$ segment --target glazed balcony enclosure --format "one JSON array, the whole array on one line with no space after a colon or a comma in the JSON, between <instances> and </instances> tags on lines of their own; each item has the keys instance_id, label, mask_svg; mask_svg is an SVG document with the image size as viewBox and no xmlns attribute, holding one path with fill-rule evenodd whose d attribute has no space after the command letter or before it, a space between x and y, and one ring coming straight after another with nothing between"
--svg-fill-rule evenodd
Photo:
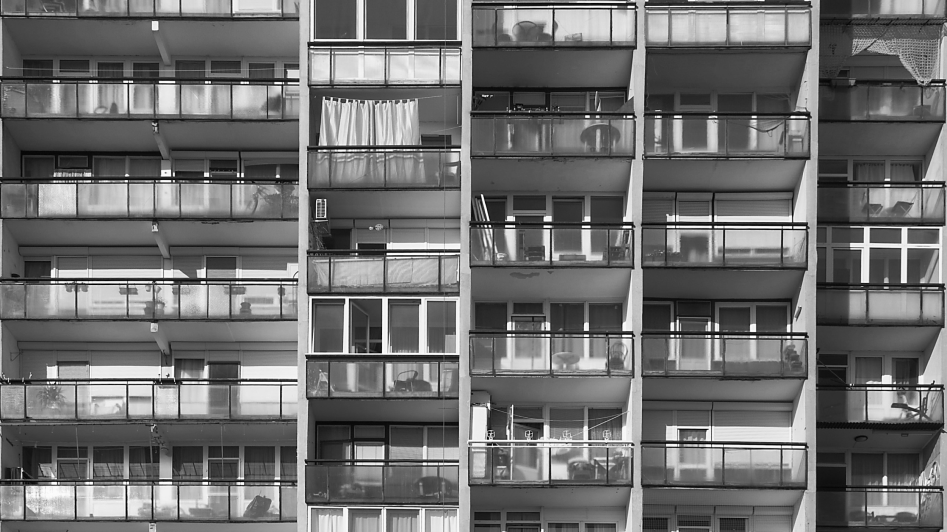
<instances>
[{"instance_id":1,"label":"glazed balcony enclosure","mask_svg":"<svg viewBox=\"0 0 947 532\"><path fill-rule=\"evenodd\" d=\"M617 376L630 377L633 373L634 358L633 353L633 333L617 331L574 332L486 331L471 330L469 334L471 375L476 376L592 376Z\"/></svg>"},{"instance_id":2,"label":"glazed balcony enclosure","mask_svg":"<svg viewBox=\"0 0 947 532\"><path fill-rule=\"evenodd\" d=\"M424 357L396 354L388 357L373 355L379 360L373 360L369 357L355 359L343 357L339 360L323 358L318 359L308 358L306 362L307 385L306 394L309 399L373 398L384 399L418 399L457 398L459 391L459 366L457 361L449 362L443 360L446 355L434 357Z\"/></svg>"},{"instance_id":3,"label":"glazed balcony enclosure","mask_svg":"<svg viewBox=\"0 0 947 532\"><path fill-rule=\"evenodd\" d=\"M584 113L511 111L506 113L473 112L471 120L471 157L615 157L630 158L634 156L634 115L622 113Z\"/></svg>"},{"instance_id":4,"label":"glazed balcony enclosure","mask_svg":"<svg viewBox=\"0 0 947 532\"><path fill-rule=\"evenodd\" d=\"M295 420L297 416L297 383L293 381L243 379L230 381L210 380L127 380L98 379L81 381L62 380L17 382L13 381L0 383L0 419L6 422L27 421L87 422L144 420Z\"/></svg>"},{"instance_id":5,"label":"glazed balcony enclosure","mask_svg":"<svg viewBox=\"0 0 947 532\"><path fill-rule=\"evenodd\" d=\"M778 488L806 489L807 480L807 449L804 443L753 443L690 441L670 442L642 442L642 485L647 486L730 487L757 488L763 489Z\"/></svg>"},{"instance_id":6,"label":"glazed balcony enclosure","mask_svg":"<svg viewBox=\"0 0 947 532\"><path fill-rule=\"evenodd\" d=\"M809 158L810 118L807 113L775 114L758 113L752 114L715 114L686 112L664 113L646 113L645 120L645 156L649 158L725 158L729 157L750 158Z\"/></svg>"},{"instance_id":7,"label":"glazed balcony enclosure","mask_svg":"<svg viewBox=\"0 0 947 532\"><path fill-rule=\"evenodd\" d=\"M374 293L378 294L393 293L432 293L455 294L459 292L459 274L460 258L458 252L450 252L386 250L379 252L372 252L349 250L322 250L309 253L308 290L309 294L344 293Z\"/></svg>"},{"instance_id":8,"label":"glazed balcony enclosure","mask_svg":"<svg viewBox=\"0 0 947 532\"><path fill-rule=\"evenodd\" d=\"M521 48L636 47L636 13L635 6L608 4L574 4L562 3L531 4L516 6L497 6L486 4L473 4L473 47L492 48L516 47Z\"/></svg>"},{"instance_id":9,"label":"glazed balcony enclosure","mask_svg":"<svg viewBox=\"0 0 947 532\"><path fill-rule=\"evenodd\" d=\"M64 78L60 79L16 78L4 77L0 82L2 97L1 118L90 119L114 120L175 119L248 121L299 120L299 96L298 79L258 80L215 78L189 80L163 79L103 79L89 80Z\"/></svg>"},{"instance_id":10,"label":"glazed balcony enclosure","mask_svg":"<svg viewBox=\"0 0 947 532\"><path fill-rule=\"evenodd\" d=\"M379 41L367 45L357 42L342 42L329 46L310 44L309 56L310 72L309 84L313 86L343 86L360 85L383 86L394 85L417 86L434 86L459 85L461 73L461 50L459 42L451 41L436 44L420 41Z\"/></svg>"},{"instance_id":11,"label":"glazed balcony enclosure","mask_svg":"<svg viewBox=\"0 0 947 532\"><path fill-rule=\"evenodd\" d=\"M820 223L908 225L928 225L943 226L945 222L945 186L944 182L880 183L848 182L850 183L820 183L818 189L818 217Z\"/></svg>"},{"instance_id":12,"label":"glazed balcony enclosure","mask_svg":"<svg viewBox=\"0 0 947 532\"><path fill-rule=\"evenodd\" d=\"M608 267L633 268L633 226L628 224L569 223L559 222L470 222L470 266L519 267L560 268L583 267Z\"/></svg>"},{"instance_id":13,"label":"glazed balcony enclosure","mask_svg":"<svg viewBox=\"0 0 947 532\"><path fill-rule=\"evenodd\" d=\"M828 18L944 18L947 13L945 9L945 0L832 0L824 2L821 8L821 17Z\"/></svg>"},{"instance_id":14,"label":"glazed balcony enclosure","mask_svg":"<svg viewBox=\"0 0 947 532\"><path fill-rule=\"evenodd\" d=\"M868 284L852 285L829 283L820 283L817 292L816 318L818 325L848 325L931 326L944 327L944 285L932 284L913 285L905 284L874 285Z\"/></svg>"},{"instance_id":15,"label":"glazed balcony enclosure","mask_svg":"<svg viewBox=\"0 0 947 532\"><path fill-rule=\"evenodd\" d=\"M0 485L0 519L7 521L214 521L220 522L263 521L296 522L296 481L253 481L121 480L88 480L3 481ZM269 508L261 511L252 501L260 495L272 500Z\"/></svg>"},{"instance_id":16,"label":"glazed balcony enclosure","mask_svg":"<svg viewBox=\"0 0 947 532\"><path fill-rule=\"evenodd\" d=\"M808 226L803 223L722 223L680 222L668 224L648 224L642 227L642 266L656 268L749 268L772 269L804 269L808 266L807 244Z\"/></svg>"},{"instance_id":17,"label":"glazed balcony enclosure","mask_svg":"<svg viewBox=\"0 0 947 532\"><path fill-rule=\"evenodd\" d=\"M469 441L469 482L470 486L489 485L548 487L584 485L632 487L633 447L632 442L610 441L504 440Z\"/></svg>"},{"instance_id":18,"label":"glazed balcony enclosure","mask_svg":"<svg viewBox=\"0 0 947 532\"><path fill-rule=\"evenodd\" d=\"M759 47L799 47L808 48L811 44L811 9L805 5L737 5L728 6L656 5L647 7L647 47L718 48Z\"/></svg>"},{"instance_id":19,"label":"glazed balcony enclosure","mask_svg":"<svg viewBox=\"0 0 947 532\"><path fill-rule=\"evenodd\" d=\"M460 189L460 149L456 147L403 147L399 146L341 147L320 146L309 148L309 171L308 186L312 189L378 189L382 190L403 189Z\"/></svg>"},{"instance_id":20,"label":"glazed balcony enclosure","mask_svg":"<svg viewBox=\"0 0 947 532\"><path fill-rule=\"evenodd\" d=\"M83 2L79 0L63 0L52 3L41 0L13 0L3 2L1 14L5 17L17 16L36 17L80 17L103 18L262 18L270 19L275 18L299 19L298 5L293 0L110 0L102 2Z\"/></svg>"},{"instance_id":21,"label":"glazed balcony enclosure","mask_svg":"<svg viewBox=\"0 0 947 532\"><path fill-rule=\"evenodd\" d=\"M804 379L807 375L808 340L805 334L795 333L703 332L643 332L642 337L642 353L643 375L647 377L776 378Z\"/></svg>"},{"instance_id":22,"label":"glazed balcony enclosure","mask_svg":"<svg viewBox=\"0 0 947 532\"><path fill-rule=\"evenodd\" d=\"M817 392L817 418L820 426L848 426L895 425L902 429L939 427L944 425L944 385L904 384L860 384L836 387L819 386Z\"/></svg>"},{"instance_id":23,"label":"glazed balcony enclosure","mask_svg":"<svg viewBox=\"0 0 947 532\"><path fill-rule=\"evenodd\" d=\"M876 122L891 121L930 122L943 123L945 119L945 97L947 90L944 80L935 80L928 86L921 86L912 81L870 80L841 79L820 83L820 121L867 121Z\"/></svg>"},{"instance_id":24,"label":"glazed balcony enclosure","mask_svg":"<svg viewBox=\"0 0 947 532\"><path fill-rule=\"evenodd\" d=\"M459 466L455 461L367 460L306 460L306 502L310 504L333 503L371 504L454 504L458 504Z\"/></svg>"},{"instance_id":25,"label":"glazed balcony enclosure","mask_svg":"<svg viewBox=\"0 0 947 532\"><path fill-rule=\"evenodd\" d=\"M276 280L185 280L181 279L127 280L91 279L87 280L65 279L35 279L31 280L0 280L0 319L19 320L219 320L261 321L295 320L297 316L296 279Z\"/></svg>"},{"instance_id":26,"label":"glazed balcony enclosure","mask_svg":"<svg viewBox=\"0 0 947 532\"><path fill-rule=\"evenodd\" d=\"M916 486L876 485L874 486L854 486L839 488L818 488L816 493L817 519L819 526L853 528L904 529L926 529L935 530L943 528L943 488L939 486Z\"/></svg>"},{"instance_id":27,"label":"glazed balcony enclosure","mask_svg":"<svg viewBox=\"0 0 947 532\"><path fill-rule=\"evenodd\" d=\"M277 220L296 221L298 217L298 186L295 182L253 179L236 181L175 178L167 181L157 177L145 179L39 179L0 180L0 217L7 219L111 219L178 220Z\"/></svg>"}]
</instances>

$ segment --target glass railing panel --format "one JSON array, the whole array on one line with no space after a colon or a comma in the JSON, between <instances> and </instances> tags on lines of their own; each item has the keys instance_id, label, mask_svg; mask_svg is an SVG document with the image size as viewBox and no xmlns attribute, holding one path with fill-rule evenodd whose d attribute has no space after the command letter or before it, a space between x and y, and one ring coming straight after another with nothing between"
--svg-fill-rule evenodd
<instances>
[{"instance_id":1,"label":"glass railing panel","mask_svg":"<svg viewBox=\"0 0 947 532\"><path fill-rule=\"evenodd\" d=\"M230 500L228 486L224 485L182 485L178 486L178 508L180 520L227 520L230 514L229 507Z\"/></svg>"},{"instance_id":2,"label":"glass railing panel","mask_svg":"<svg viewBox=\"0 0 947 532\"><path fill-rule=\"evenodd\" d=\"M493 7L475 6L473 11L474 47L572 47L606 45L635 46L635 10L625 7L612 8L606 7L586 7L562 5L547 7Z\"/></svg>"},{"instance_id":3,"label":"glass railing panel","mask_svg":"<svg viewBox=\"0 0 947 532\"><path fill-rule=\"evenodd\" d=\"M576 224L528 225L522 224L476 223L471 225L471 266L512 266L615 267L633 267L633 230L629 228Z\"/></svg>"},{"instance_id":4,"label":"glass railing panel","mask_svg":"<svg viewBox=\"0 0 947 532\"><path fill-rule=\"evenodd\" d=\"M945 95L947 91L943 81L936 81L930 85L924 87L904 81L898 82L862 80L843 80L842 82L820 85L820 120L843 121L922 121L945 122Z\"/></svg>"},{"instance_id":5,"label":"glass railing panel","mask_svg":"<svg viewBox=\"0 0 947 532\"><path fill-rule=\"evenodd\" d=\"M942 425L944 421L943 404L943 386L905 384L901 385L856 385L838 388L828 387L820 387L817 392L818 417L819 423L875 423L898 424L933 424Z\"/></svg>"},{"instance_id":6,"label":"glass railing panel","mask_svg":"<svg viewBox=\"0 0 947 532\"><path fill-rule=\"evenodd\" d=\"M819 287L817 295L817 322L821 325L887 325L944 326L944 289L942 285L824 285Z\"/></svg>"},{"instance_id":7,"label":"glass railing panel","mask_svg":"<svg viewBox=\"0 0 947 532\"><path fill-rule=\"evenodd\" d=\"M668 442L668 443L642 443L642 481L643 485L668 486L696 486L760 487L761 488L776 487L806 489L806 450L804 445L789 446L785 445L750 446L741 444Z\"/></svg>"},{"instance_id":8,"label":"glass railing panel","mask_svg":"<svg viewBox=\"0 0 947 532\"><path fill-rule=\"evenodd\" d=\"M40 419L77 419L77 386L73 384L52 384L26 385L26 417Z\"/></svg>"},{"instance_id":9,"label":"glass railing panel","mask_svg":"<svg viewBox=\"0 0 947 532\"><path fill-rule=\"evenodd\" d=\"M23 520L25 517L25 493L26 489L24 485L5 484L0 486L0 519L9 521L12 520Z\"/></svg>"},{"instance_id":10,"label":"glass railing panel","mask_svg":"<svg viewBox=\"0 0 947 532\"><path fill-rule=\"evenodd\" d=\"M634 157L634 118L619 114L611 115L520 113L519 114L474 116L472 120L471 151L473 156L571 156Z\"/></svg>"},{"instance_id":11,"label":"glass railing panel","mask_svg":"<svg viewBox=\"0 0 947 532\"><path fill-rule=\"evenodd\" d=\"M76 493L72 485L35 485L26 484L25 489L26 506L25 511L28 520L76 520Z\"/></svg>"},{"instance_id":12,"label":"glass railing panel","mask_svg":"<svg viewBox=\"0 0 947 532\"><path fill-rule=\"evenodd\" d=\"M469 453L469 481L471 485L547 485L564 484L632 486L632 475L633 447L628 443L541 441L486 441L482 442L470 442Z\"/></svg>"},{"instance_id":13,"label":"glass railing panel","mask_svg":"<svg viewBox=\"0 0 947 532\"><path fill-rule=\"evenodd\" d=\"M151 505L153 514L155 520L177 520L181 506L179 503L179 485L171 485L165 484L151 486L153 497L153 501ZM139 511L148 511L140 507Z\"/></svg>"},{"instance_id":14,"label":"glass railing panel","mask_svg":"<svg viewBox=\"0 0 947 532\"><path fill-rule=\"evenodd\" d=\"M160 512L156 512L157 508L167 507L162 505L158 493L161 491L151 483L137 483L131 480L127 488L127 506L126 511L130 519L139 519L151 521L161 517ZM176 508L173 517L176 517ZM171 516L163 516L167 519Z\"/></svg>"},{"instance_id":15,"label":"glass railing panel","mask_svg":"<svg viewBox=\"0 0 947 532\"><path fill-rule=\"evenodd\" d=\"M390 84L413 85L429 85L458 84L460 79L460 49L455 47L414 47L405 42L405 46L352 48L340 47L311 49L309 54L310 62L310 84L315 85L356 85L360 84L379 85Z\"/></svg>"},{"instance_id":16,"label":"glass railing panel","mask_svg":"<svg viewBox=\"0 0 947 532\"><path fill-rule=\"evenodd\" d=\"M562 374L629 375L633 365L633 335L629 333L604 333L586 332L564 333L490 332L472 331L469 339L471 371L473 375Z\"/></svg>"},{"instance_id":17,"label":"glass railing panel","mask_svg":"<svg viewBox=\"0 0 947 532\"><path fill-rule=\"evenodd\" d=\"M333 292L416 293L452 292L459 289L459 255L426 255L420 256L390 254L375 256L313 255L309 256L309 293Z\"/></svg>"},{"instance_id":18,"label":"glass railing panel","mask_svg":"<svg viewBox=\"0 0 947 532\"><path fill-rule=\"evenodd\" d=\"M458 465L449 463L425 462L368 462L347 463L331 462L320 462L306 463L306 501L311 504L326 503L371 503L456 504L458 500Z\"/></svg>"},{"instance_id":19,"label":"glass railing panel","mask_svg":"<svg viewBox=\"0 0 947 532\"><path fill-rule=\"evenodd\" d=\"M882 486L820 489L816 494L817 518L822 526L872 528L923 528L938 529L943 526L943 492L941 487L925 487L888 485Z\"/></svg>"},{"instance_id":20,"label":"glass railing panel","mask_svg":"<svg viewBox=\"0 0 947 532\"><path fill-rule=\"evenodd\" d=\"M945 0L830 0L821 6L821 13L823 18L862 18L937 17L941 18L945 17Z\"/></svg>"},{"instance_id":21,"label":"glass railing panel","mask_svg":"<svg viewBox=\"0 0 947 532\"><path fill-rule=\"evenodd\" d=\"M233 2L229 0L112 0L97 2L79 2L75 0L65 0L53 3L36 0L14 0L4 3L2 14L8 16L94 17L111 18L136 17L251 17L270 18L277 17L298 18L298 7L287 1L263 0Z\"/></svg>"},{"instance_id":22,"label":"glass railing panel","mask_svg":"<svg viewBox=\"0 0 947 532\"><path fill-rule=\"evenodd\" d=\"M292 522L297 521L297 497L298 489L296 485L291 486L283 485L280 489L280 503L279 512L281 521Z\"/></svg>"},{"instance_id":23,"label":"glass railing panel","mask_svg":"<svg viewBox=\"0 0 947 532\"><path fill-rule=\"evenodd\" d=\"M658 157L809 157L809 116L768 115L734 115L654 114L645 117L645 156Z\"/></svg>"},{"instance_id":24,"label":"glass railing panel","mask_svg":"<svg viewBox=\"0 0 947 532\"><path fill-rule=\"evenodd\" d=\"M906 184L885 184L874 185L862 184L839 185L820 185L818 189L819 222L838 223L929 224L943 225L945 221L945 197L943 184L934 184L930 186Z\"/></svg>"},{"instance_id":25,"label":"glass railing panel","mask_svg":"<svg viewBox=\"0 0 947 532\"><path fill-rule=\"evenodd\" d=\"M723 376L768 378L804 378L807 374L807 338L779 334L701 333L670 333L644 333L642 340L642 353L643 374L649 376Z\"/></svg>"},{"instance_id":26,"label":"glass railing panel","mask_svg":"<svg viewBox=\"0 0 947 532\"><path fill-rule=\"evenodd\" d=\"M376 150L354 149L310 150L309 155L309 188L383 188L455 188L460 186L460 152L456 149L407 148L398 149L380 147Z\"/></svg>"},{"instance_id":27,"label":"glass railing panel","mask_svg":"<svg viewBox=\"0 0 947 532\"><path fill-rule=\"evenodd\" d=\"M77 84L78 116L82 118L106 118L124 115L128 114L127 85L120 83L98 83L94 84Z\"/></svg>"},{"instance_id":28,"label":"glass railing panel","mask_svg":"<svg viewBox=\"0 0 947 532\"><path fill-rule=\"evenodd\" d=\"M427 362L419 360L394 362L390 361L327 361L307 360L307 398L337 398L354 397L377 398L418 398L457 397L459 382L458 364L454 362Z\"/></svg>"},{"instance_id":29,"label":"glass railing panel","mask_svg":"<svg viewBox=\"0 0 947 532\"><path fill-rule=\"evenodd\" d=\"M778 7L755 8L739 7L682 7L648 8L647 13L647 45L657 47L729 47L752 46L807 46L811 45L810 28L810 8Z\"/></svg>"},{"instance_id":30,"label":"glass railing panel","mask_svg":"<svg viewBox=\"0 0 947 532\"><path fill-rule=\"evenodd\" d=\"M98 485L90 486L76 485L76 506L77 520L96 520L125 519L126 503L126 486L119 484L114 485Z\"/></svg>"},{"instance_id":31,"label":"glass railing panel","mask_svg":"<svg viewBox=\"0 0 947 532\"><path fill-rule=\"evenodd\" d=\"M773 225L750 225L696 224L657 224L644 227L642 237L643 267L751 267L774 268L805 268L807 261L807 228Z\"/></svg>"},{"instance_id":32,"label":"glass railing panel","mask_svg":"<svg viewBox=\"0 0 947 532\"><path fill-rule=\"evenodd\" d=\"M280 497L281 491L279 486L273 485L259 485L248 482L230 487L230 520L271 521L280 521L280 508L287 502L294 505L296 501L282 501ZM260 507L257 497L269 499L270 503L269 508Z\"/></svg>"}]
</instances>

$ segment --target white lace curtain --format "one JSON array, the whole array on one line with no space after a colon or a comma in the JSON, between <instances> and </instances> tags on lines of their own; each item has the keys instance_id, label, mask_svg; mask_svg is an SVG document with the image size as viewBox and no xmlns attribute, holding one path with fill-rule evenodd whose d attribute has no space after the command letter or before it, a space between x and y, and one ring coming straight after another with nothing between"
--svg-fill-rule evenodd
<instances>
[{"instance_id":1,"label":"white lace curtain","mask_svg":"<svg viewBox=\"0 0 947 532\"><path fill-rule=\"evenodd\" d=\"M378 101L323 98L319 143L323 146L339 146L420 145L419 109L417 100Z\"/></svg>"},{"instance_id":2,"label":"white lace curtain","mask_svg":"<svg viewBox=\"0 0 947 532\"><path fill-rule=\"evenodd\" d=\"M823 25L821 33L820 58L820 77L835 77L851 56L867 51L887 55L896 55L907 70L921 85L927 86L937 74L937 65L939 65L941 25Z\"/></svg>"}]
</instances>

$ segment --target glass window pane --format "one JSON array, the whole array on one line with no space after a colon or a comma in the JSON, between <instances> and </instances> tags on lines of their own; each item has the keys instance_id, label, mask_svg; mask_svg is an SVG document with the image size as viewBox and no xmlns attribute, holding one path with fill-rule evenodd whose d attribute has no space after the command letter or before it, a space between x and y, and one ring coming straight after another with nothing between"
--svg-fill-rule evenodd
<instances>
[{"instance_id":1,"label":"glass window pane","mask_svg":"<svg viewBox=\"0 0 947 532\"><path fill-rule=\"evenodd\" d=\"M356 16L357 2L350 0L319 0L315 5L315 24L316 28L315 37L319 39L356 39Z\"/></svg>"},{"instance_id":2,"label":"glass window pane","mask_svg":"<svg viewBox=\"0 0 947 532\"><path fill-rule=\"evenodd\" d=\"M589 331L619 331L623 329L622 305L620 304L589 304Z\"/></svg>"},{"instance_id":3,"label":"glass window pane","mask_svg":"<svg viewBox=\"0 0 947 532\"><path fill-rule=\"evenodd\" d=\"M456 321L456 303L452 301L429 301L427 310L428 332L428 352L433 353L457 353Z\"/></svg>"},{"instance_id":4,"label":"glass window pane","mask_svg":"<svg viewBox=\"0 0 947 532\"><path fill-rule=\"evenodd\" d=\"M366 34L366 39L407 39L407 5L406 0L364 0L365 4Z\"/></svg>"},{"instance_id":5,"label":"glass window pane","mask_svg":"<svg viewBox=\"0 0 947 532\"><path fill-rule=\"evenodd\" d=\"M420 301L391 301L389 309L389 324L391 353L419 353Z\"/></svg>"},{"instance_id":6,"label":"glass window pane","mask_svg":"<svg viewBox=\"0 0 947 532\"><path fill-rule=\"evenodd\" d=\"M838 243L860 243L864 241L864 229L859 227L854 228L838 227L833 227L831 233L831 242Z\"/></svg>"},{"instance_id":7,"label":"glass window pane","mask_svg":"<svg viewBox=\"0 0 947 532\"><path fill-rule=\"evenodd\" d=\"M421 40L457 40L457 0L416 0L416 39Z\"/></svg>"},{"instance_id":8,"label":"glass window pane","mask_svg":"<svg viewBox=\"0 0 947 532\"><path fill-rule=\"evenodd\" d=\"M397 510L389 509L386 511L387 523L387 531L398 532L420 532L419 510Z\"/></svg>"},{"instance_id":9,"label":"glass window pane","mask_svg":"<svg viewBox=\"0 0 947 532\"><path fill-rule=\"evenodd\" d=\"M870 229L870 243L901 243L901 229Z\"/></svg>"},{"instance_id":10,"label":"glass window pane","mask_svg":"<svg viewBox=\"0 0 947 532\"><path fill-rule=\"evenodd\" d=\"M861 277L861 250L835 249L832 263L833 277L832 282L839 283L848 283L857 284L862 282Z\"/></svg>"},{"instance_id":11,"label":"glass window pane","mask_svg":"<svg viewBox=\"0 0 947 532\"><path fill-rule=\"evenodd\" d=\"M938 272L939 266L939 252L935 249L908 249L907 252L908 269L906 282L910 284L927 283L933 283L938 282L939 278Z\"/></svg>"},{"instance_id":12,"label":"glass window pane","mask_svg":"<svg viewBox=\"0 0 947 532\"><path fill-rule=\"evenodd\" d=\"M250 480L270 480L275 479L275 448L267 446L246 446L244 452L245 456L244 461L244 478Z\"/></svg>"},{"instance_id":13,"label":"glass window pane","mask_svg":"<svg viewBox=\"0 0 947 532\"><path fill-rule=\"evenodd\" d=\"M869 252L869 283L876 284L901 283L901 249L871 249Z\"/></svg>"},{"instance_id":14,"label":"glass window pane","mask_svg":"<svg viewBox=\"0 0 947 532\"><path fill-rule=\"evenodd\" d=\"M296 466L297 454L297 450L296 446L282 446L280 449L280 478L283 480L293 480L297 478L297 470Z\"/></svg>"},{"instance_id":15,"label":"glass window pane","mask_svg":"<svg viewBox=\"0 0 947 532\"><path fill-rule=\"evenodd\" d=\"M93 478L100 479L119 479L124 478L124 449L121 447L95 447L93 450Z\"/></svg>"},{"instance_id":16,"label":"glass window pane","mask_svg":"<svg viewBox=\"0 0 947 532\"><path fill-rule=\"evenodd\" d=\"M344 304L340 301L324 301L315 300L313 304L312 314L313 344L313 352L321 353L330 352L339 353L343 352L343 340Z\"/></svg>"},{"instance_id":17,"label":"glass window pane","mask_svg":"<svg viewBox=\"0 0 947 532\"><path fill-rule=\"evenodd\" d=\"M381 510L357 510L353 509L349 511L349 527L348 532L377 532L383 530L381 520Z\"/></svg>"}]
</instances>

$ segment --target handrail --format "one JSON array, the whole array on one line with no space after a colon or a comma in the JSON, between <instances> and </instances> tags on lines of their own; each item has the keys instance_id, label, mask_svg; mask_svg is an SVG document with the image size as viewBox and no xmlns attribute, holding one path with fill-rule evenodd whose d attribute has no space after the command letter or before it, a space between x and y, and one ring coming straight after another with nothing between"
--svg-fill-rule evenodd
<instances>
[{"instance_id":1,"label":"handrail","mask_svg":"<svg viewBox=\"0 0 947 532\"><path fill-rule=\"evenodd\" d=\"M307 42L308 48L347 48L351 47L368 48L439 48L454 47L458 48L462 46L462 40L385 40L381 39L377 40L329 39L324 40L311 40Z\"/></svg>"},{"instance_id":2,"label":"handrail","mask_svg":"<svg viewBox=\"0 0 947 532\"><path fill-rule=\"evenodd\" d=\"M305 459L305 464L309 465L330 464L338 464L355 465L360 464L371 465L375 464L379 465L392 464L418 464L422 465L426 464L439 465L459 465L459 459L452 460L448 459Z\"/></svg>"},{"instance_id":3,"label":"handrail","mask_svg":"<svg viewBox=\"0 0 947 532\"><path fill-rule=\"evenodd\" d=\"M808 449L808 444L804 442L759 442L737 441L703 441L661 440L642 440L640 445L661 446L686 446L689 448L711 447L716 448L720 447L731 448L755 448L786 447L804 449Z\"/></svg>"},{"instance_id":4,"label":"handrail","mask_svg":"<svg viewBox=\"0 0 947 532\"><path fill-rule=\"evenodd\" d=\"M0 479L0 486L7 485L39 485L46 484L55 485L74 484L78 486L94 485L98 484L109 485L141 484L156 485L259 485L292 486L298 485L298 479L273 479L267 480L249 479L239 478L199 479L155 478L123 478L105 479L101 478L93 479L65 479L49 478L27 479Z\"/></svg>"},{"instance_id":5,"label":"handrail","mask_svg":"<svg viewBox=\"0 0 947 532\"><path fill-rule=\"evenodd\" d=\"M502 334L513 336L544 336L581 335L596 336L594 335L607 336L623 336L634 337L634 331L612 330L596 330L592 331L582 330L537 331L527 330L501 329L472 329L468 332L470 336L484 336Z\"/></svg>"},{"instance_id":6,"label":"handrail","mask_svg":"<svg viewBox=\"0 0 947 532\"><path fill-rule=\"evenodd\" d=\"M168 76L148 77L122 76L110 77L82 76L53 76L0 76L0 82L15 81L61 83L65 84L74 83L88 83L93 85L126 84L163 84L184 85L207 84L232 84L253 85L257 84L268 85L291 85L299 83L300 78L252 78L231 76L211 77L204 76L191 78Z\"/></svg>"},{"instance_id":7,"label":"handrail","mask_svg":"<svg viewBox=\"0 0 947 532\"><path fill-rule=\"evenodd\" d=\"M402 255L424 257L430 256L451 255L456 255L460 253L460 249L434 249L426 250L420 249L416 250L408 249L381 249L377 250L355 249L325 249L313 250L311 249L306 251L308 256L354 256L362 258L369 259L390 255Z\"/></svg>"},{"instance_id":8,"label":"handrail","mask_svg":"<svg viewBox=\"0 0 947 532\"><path fill-rule=\"evenodd\" d=\"M503 221L470 221L471 227L502 227L500 228L515 227L560 228L608 228L631 229L636 226L631 222L541 222Z\"/></svg>"},{"instance_id":9,"label":"handrail","mask_svg":"<svg viewBox=\"0 0 947 532\"><path fill-rule=\"evenodd\" d=\"M947 86L947 80L943 79L934 79L930 81L928 85L919 85L916 80L901 79L863 78L819 78L819 86L839 86L846 88L862 84L890 86L898 85L903 87L926 88L933 86Z\"/></svg>"},{"instance_id":10,"label":"handrail","mask_svg":"<svg viewBox=\"0 0 947 532\"><path fill-rule=\"evenodd\" d=\"M608 117L629 118L635 118L635 112L614 112L592 111L585 112L581 111L511 111L471 111L472 117L496 117L500 118L512 116L517 117L546 117L555 118L559 117L568 118L592 118L602 116Z\"/></svg>"},{"instance_id":11,"label":"handrail","mask_svg":"<svg viewBox=\"0 0 947 532\"><path fill-rule=\"evenodd\" d=\"M658 330L644 330L640 332L642 336L685 336L704 337L734 337L761 338L766 337L795 338L804 339L808 338L808 333L804 332L778 332L759 332L737 331L680 331Z\"/></svg>"},{"instance_id":12,"label":"handrail","mask_svg":"<svg viewBox=\"0 0 947 532\"><path fill-rule=\"evenodd\" d=\"M725 119L731 117L781 118L811 118L812 116L808 110L804 111L794 111L782 113L762 112L718 112L696 111L651 111L645 110L644 117L670 117L679 116L710 117Z\"/></svg>"},{"instance_id":13,"label":"handrail","mask_svg":"<svg viewBox=\"0 0 947 532\"><path fill-rule=\"evenodd\" d=\"M461 145L378 145L374 144L366 145L359 144L357 145L334 145L330 146L316 145L311 145L307 146L307 151L350 151L383 152L392 151L396 152L401 151L430 151L434 152L449 151L460 151Z\"/></svg>"},{"instance_id":14,"label":"handrail","mask_svg":"<svg viewBox=\"0 0 947 532\"><path fill-rule=\"evenodd\" d=\"M668 222L664 223L648 222L642 223L642 228L655 227L660 228L680 226L683 227L708 227L737 228L772 227L789 227L808 228L808 222L723 222L711 221L709 222Z\"/></svg>"},{"instance_id":15,"label":"handrail","mask_svg":"<svg viewBox=\"0 0 947 532\"><path fill-rule=\"evenodd\" d=\"M947 186L947 182L941 181L916 181L912 182L894 181L875 182L855 181L846 181L824 180L818 182L818 188L875 188L879 189L892 188L943 188Z\"/></svg>"},{"instance_id":16,"label":"handrail","mask_svg":"<svg viewBox=\"0 0 947 532\"><path fill-rule=\"evenodd\" d=\"M817 390L845 390L850 389L854 390L865 389L878 389L883 390L894 389L898 390L907 389L920 389L941 390L945 389L943 384L886 384L868 383L866 384L855 384L831 385L817 384Z\"/></svg>"},{"instance_id":17,"label":"handrail","mask_svg":"<svg viewBox=\"0 0 947 532\"><path fill-rule=\"evenodd\" d=\"M92 378L78 379L46 378L42 379L36 378L14 378L6 377L0 380L0 385L46 383L60 384L73 383L136 383L170 385L181 383L198 383L241 384L268 383L291 384L297 383L297 379L267 379L245 378L226 379L196 378L184 378L160 377L151 379L145 378L124 379L120 378Z\"/></svg>"},{"instance_id":18,"label":"handrail","mask_svg":"<svg viewBox=\"0 0 947 532\"><path fill-rule=\"evenodd\" d=\"M571 440L540 439L530 440L512 440L492 439L490 440L467 440L468 445L473 444L522 444L531 446L538 445L544 445L549 446L559 444L565 446L612 446L635 447L635 442L628 440L581 440L577 439Z\"/></svg>"},{"instance_id":19,"label":"handrail","mask_svg":"<svg viewBox=\"0 0 947 532\"><path fill-rule=\"evenodd\" d=\"M171 10L167 6L171 2L151 0L124 0L120 2L109 2L89 3L76 0L64 0L51 5L47 3L30 0L4 0L2 11L2 17L46 18L115 19L134 20L138 19L207 20L213 21L228 20L299 20L300 16L298 5L292 1L282 0L270 5L270 9L260 9L254 10L238 9L236 1L188 3L184 0L175 0ZM271 9L277 4L276 9Z\"/></svg>"},{"instance_id":20,"label":"handrail","mask_svg":"<svg viewBox=\"0 0 947 532\"><path fill-rule=\"evenodd\" d=\"M903 491L910 492L915 491L919 492L930 491L943 491L945 486L933 486L903 485L884 484L880 485L855 485L818 487L818 491L880 491Z\"/></svg>"},{"instance_id":21,"label":"handrail","mask_svg":"<svg viewBox=\"0 0 947 532\"><path fill-rule=\"evenodd\" d=\"M882 284L860 283L835 283L821 282L817 284L817 288L836 290L854 290L858 289L879 290L916 289L922 290L939 291L945 290L945 284L941 283L916 283Z\"/></svg>"},{"instance_id":22,"label":"handrail","mask_svg":"<svg viewBox=\"0 0 947 532\"><path fill-rule=\"evenodd\" d=\"M253 284L296 284L298 279L293 277L279 278L246 278L234 279L200 278L110 278L88 277L90 278L0 278L0 283L19 284L23 283L34 284L87 284L92 285L106 283L137 284L144 284L149 283L166 285L182 284L180 285L213 284L239 286Z\"/></svg>"}]
</instances>

